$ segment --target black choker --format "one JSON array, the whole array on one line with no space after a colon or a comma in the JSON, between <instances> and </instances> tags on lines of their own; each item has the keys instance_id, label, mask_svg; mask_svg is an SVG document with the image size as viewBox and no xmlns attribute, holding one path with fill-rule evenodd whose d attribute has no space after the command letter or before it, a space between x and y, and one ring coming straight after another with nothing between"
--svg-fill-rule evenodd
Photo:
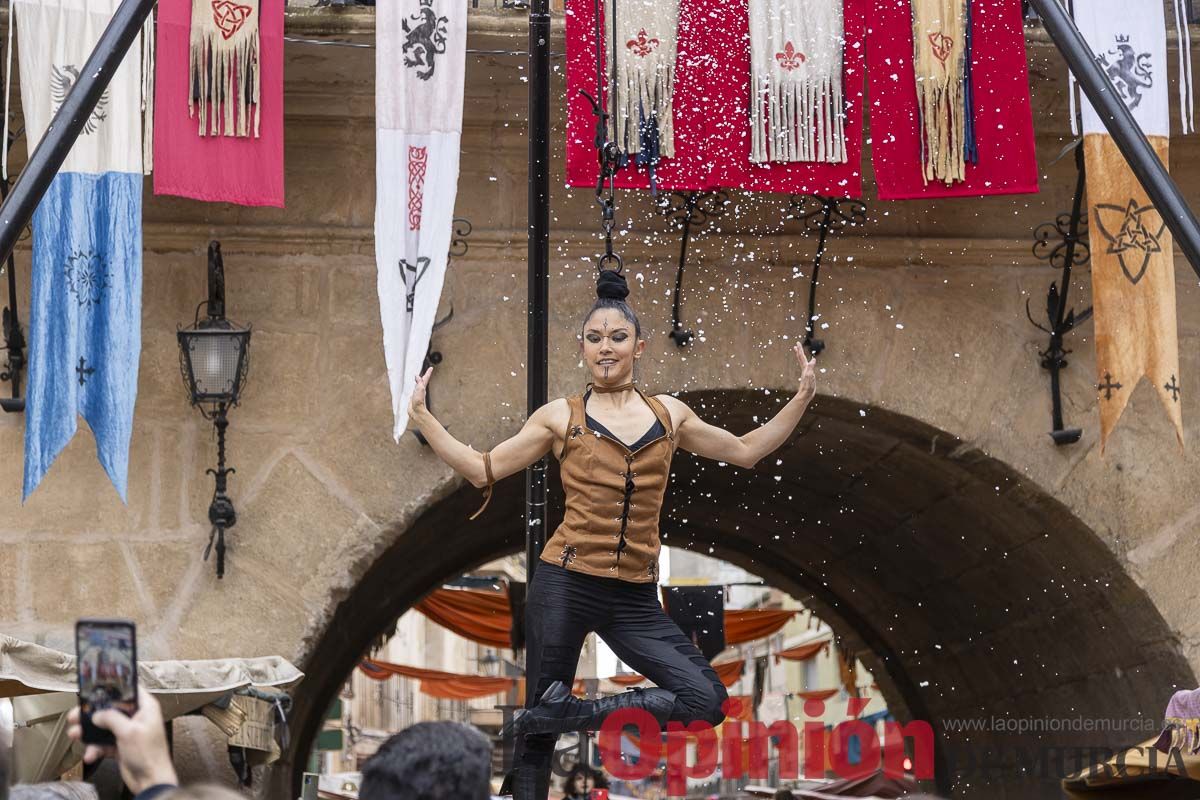
<instances>
[{"instance_id":1,"label":"black choker","mask_svg":"<svg viewBox=\"0 0 1200 800\"><path fill-rule=\"evenodd\" d=\"M613 387L603 387L592 384L591 387L592 391L599 393L611 393L631 389L635 386L632 381L627 383Z\"/></svg>"}]
</instances>

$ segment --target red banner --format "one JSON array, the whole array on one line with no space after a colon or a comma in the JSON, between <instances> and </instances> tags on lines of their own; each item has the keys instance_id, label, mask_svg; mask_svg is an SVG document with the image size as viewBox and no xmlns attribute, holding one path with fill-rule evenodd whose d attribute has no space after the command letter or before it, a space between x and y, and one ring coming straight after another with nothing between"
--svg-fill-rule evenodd
<instances>
[{"instance_id":1,"label":"red banner","mask_svg":"<svg viewBox=\"0 0 1200 800\"><path fill-rule=\"evenodd\" d=\"M261 95L259 107L260 137L200 136L198 119L189 115L189 50L192 4L184 0L170 0L159 3L156 46L154 121L154 193L251 206L284 207L283 33L284 0L262 0L259 13Z\"/></svg>"},{"instance_id":2,"label":"red banner","mask_svg":"<svg viewBox=\"0 0 1200 800\"><path fill-rule=\"evenodd\" d=\"M903 199L1031 193L1037 192L1037 172L1024 35L1020 0L978 0L971 4L971 67L975 138L979 163L966 165L966 180L948 186L940 182L923 182L920 121L913 65L913 30L911 0L872 0L872 14L867 39L868 85L870 100L872 160L880 199Z\"/></svg>"},{"instance_id":3,"label":"red banner","mask_svg":"<svg viewBox=\"0 0 1200 800\"><path fill-rule=\"evenodd\" d=\"M808 193L861 197L861 152L863 133L863 86L867 0L844 0L844 94L846 105L845 125L847 162L840 164L807 162L761 165L750 162L749 94L750 54L748 0L681 0L673 106L675 158L663 159L656 169L656 184L663 190L703 190L724 187L763 192ZM595 186L598 173L595 133L596 116L580 89L596 96L596 36L593 0L568 0L566 7L566 43L568 110L566 146L568 186ZM619 171L615 185L624 188L649 188L649 173L631 166Z\"/></svg>"}]
</instances>

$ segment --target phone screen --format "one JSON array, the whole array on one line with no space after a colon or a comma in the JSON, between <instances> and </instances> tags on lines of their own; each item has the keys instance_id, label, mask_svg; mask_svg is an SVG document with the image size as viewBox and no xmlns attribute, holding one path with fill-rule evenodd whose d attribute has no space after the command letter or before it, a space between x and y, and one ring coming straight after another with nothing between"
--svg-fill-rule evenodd
<instances>
[{"instance_id":1,"label":"phone screen","mask_svg":"<svg viewBox=\"0 0 1200 800\"><path fill-rule=\"evenodd\" d=\"M84 731L84 742L111 743L111 734L91 725L91 714L110 707L131 715L137 711L136 654L134 623L114 620L80 620L76 626L77 664L81 719Z\"/></svg>"}]
</instances>

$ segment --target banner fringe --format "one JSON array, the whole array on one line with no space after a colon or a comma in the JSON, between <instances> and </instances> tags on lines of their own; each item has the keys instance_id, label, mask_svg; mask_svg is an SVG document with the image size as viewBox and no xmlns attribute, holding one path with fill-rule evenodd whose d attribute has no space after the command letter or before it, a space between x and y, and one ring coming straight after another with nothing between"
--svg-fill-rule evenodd
<instances>
[{"instance_id":1,"label":"banner fringe","mask_svg":"<svg viewBox=\"0 0 1200 800\"><path fill-rule=\"evenodd\" d=\"M189 116L198 116L200 136L218 135L259 138L260 132L258 111L261 91L260 70L260 39L257 29L249 36L240 36L232 46L223 39L218 31L205 32L193 24L191 36L189 72Z\"/></svg>"},{"instance_id":2,"label":"banner fringe","mask_svg":"<svg viewBox=\"0 0 1200 800\"><path fill-rule=\"evenodd\" d=\"M761 74L757 69L752 69L752 85L760 88L751 104L751 162L813 162L845 163L846 159L842 87L829 76L817 81L793 81L772 83L770 76Z\"/></svg>"}]
</instances>

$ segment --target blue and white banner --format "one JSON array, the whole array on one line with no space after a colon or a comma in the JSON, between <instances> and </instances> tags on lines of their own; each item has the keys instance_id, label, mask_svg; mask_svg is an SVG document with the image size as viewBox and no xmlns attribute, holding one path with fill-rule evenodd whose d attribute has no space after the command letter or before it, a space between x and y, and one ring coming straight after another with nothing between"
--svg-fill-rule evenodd
<instances>
[{"instance_id":1,"label":"blue and white banner","mask_svg":"<svg viewBox=\"0 0 1200 800\"><path fill-rule=\"evenodd\" d=\"M95 435L98 458L123 501L126 497L128 460L140 356L141 287L142 154L140 47L134 46L118 69L34 215L32 277L23 498L27 498L77 431L77 415L83 415ZM19 46L22 105L30 151L39 142L57 108L61 105L118 4L118 0L12 0Z\"/></svg>"}]
</instances>

